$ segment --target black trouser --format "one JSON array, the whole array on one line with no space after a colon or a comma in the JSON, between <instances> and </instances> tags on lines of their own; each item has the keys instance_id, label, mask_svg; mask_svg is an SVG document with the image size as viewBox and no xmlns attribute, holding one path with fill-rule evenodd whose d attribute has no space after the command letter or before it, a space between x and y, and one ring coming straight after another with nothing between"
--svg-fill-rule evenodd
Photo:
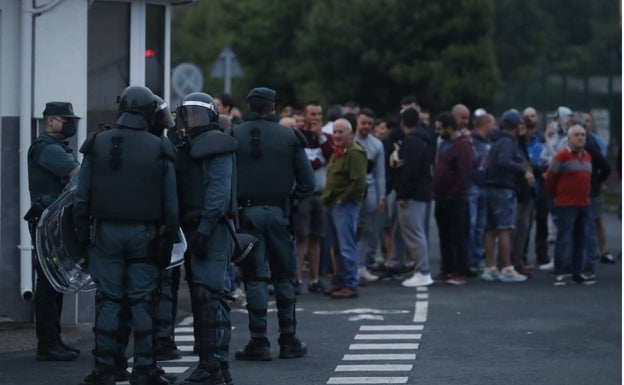
<instances>
[{"instance_id":1,"label":"black trouser","mask_svg":"<svg viewBox=\"0 0 624 385\"><path fill-rule=\"evenodd\" d=\"M34 264L37 275L34 300L35 320L36 334L39 348L47 348L61 341L61 329L60 322L63 300L63 294L55 290L50 283L44 273L40 265L35 249L33 255ZM35 228L34 222L29 228L32 244L36 245Z\"/></svg>"},{"instance_id":2,"label":"black trouser","mask_svg":"<svg viewBox=\"0 0 624 385\"><path fill-rule=\"evenodd\" d=\"M34 302L36 332L39 348L47 348L61 341L61 329L60 322L63 300L63 294L55 290L50 283L44 273L37 259L35 257L35 267L37 274Z\"/></svg>"},{"instance_id":3,"label":"black trouser","mask_svg":"<svg viewBox=\"0 0 624 385\"><path fill-rule=\"evenodd\" d=\"M468 204L466 200L451 198L436 198L435 207L435 218L438 228L440 244L441 260L441 272L445 274L453 273L465 275L468 271L467 264L468 251L467 246L467 239L466 224L468 212Z\"/></svg>"},{"instance_id":4,"label":"black trouser","mask_svg":"<svg viewBox=\"0 0 624 385\"><path fill-rule=\"evenodd\" d=\"M548 245L547 241L548 235L549 198L543 178L539 178L536 182L536 194L534 203L535 221L536 228L535 235L535 251L537 263L542 264L548 263L550 259L548 255Z\"/></svg>"}]
</instances>

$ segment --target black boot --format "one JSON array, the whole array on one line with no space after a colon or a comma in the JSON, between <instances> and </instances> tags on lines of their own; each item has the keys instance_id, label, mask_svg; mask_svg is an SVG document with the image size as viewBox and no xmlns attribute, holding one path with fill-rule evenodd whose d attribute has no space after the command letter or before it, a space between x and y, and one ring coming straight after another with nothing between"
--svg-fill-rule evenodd
<instances>
[{"instance_id":1,"label":"black boot","mask_svg":"<svg viewBox=\"0 0 624 385\"><path fill-rule=\"evenodd\" d=\"M145 366L136 366L134 367L130 376L130 385L168 385L170 384L168 380L161 376L160 372L155 366Z\"/></svg>"},{"instance_id":2,"label":"black boot","mask_svg":"<svg viewBox=\"0 0 624 385\"><path fill-rule=\"evenodd\" d=\"M130 377L130 373L128 370L128 365L126 357L122 355L116 355L113 357L114 363L114 372L116 381L128 381Z\"/></svg>"},{"instance_id":3,"label":"black boot","mask_svg":"<svg viewBox=\"0 0 624 385\"><path fill-rule=\"evenodd\" d=\"M229 368L229 363L224 361L220 361L220 367L223 378L226 384L227 385L234 385L232 377Z\"/></svg>"},{"instance_id":4,"label":"black boot","mask_svg":"<svg viewBox=\"0 0 624 385\"><path fill-rule=\"evenodd\" d=\"M92 372L88 374L80 385L115 385L116 381L114 371L114 367L100 364L96 364L96 368Z\"/></svg>"},{"instance_id":5,"label":"black boot","mask_svg":"<svg viewBox=\"0 0 624 385\"><path fill-rule=\"evenodd\" d=\"M70 346L66 344L62 341L60 341L60 345L66 350L76 353L76 355L78 355L80 354L80 350L77 348Z\"/></svg>"},{"instance_id":6,"label":"black boot","mask_svg":"<svg viewBox=\"0 0 624 385\"><path fill-rule=\"evenodd\" d=\"M36 354L36 361L72 361L79 357L77 353L73 351L67 350L58 342L48 346L38 346Z\"/></svg>"},{"instance_id":7,"label":"black boot","mask_svg":"<svg viewBox=\"0 0 624 385\"><path fill-rule=\"evenodd\" d=\"M175 383L177 376L174 376L176 375L166 373L162 367L157 364L156 367L156 371L171 384Z\"/></svg>"},{"instance_id":8,"label":"black boot","mask_svg":"<svg viewBox=\"0 0 624 385\"><path fill-rule=\"evenodd\" d=\"M162 361L175 360L181 358L181 351L177 347L174 341L170 338L160 338L155 341L155 352L157 361Z\"/></svg>"},{"instance_id":9,"label":"black boot","mask_svg":"<svg viewBox=\"0 0 624 385\"><path fill-rule=\"evenodd\" d=\"M271 361L270 344L267 338L252 338L243 350L237 351L235 353L235 357L237 360L260 361Z\"/></svg>"},{"instance_id":10,"label":"black boot","mask_svg":"<svg viewBox=\"0 0 624 385\"><path fill-rule=\"evenodd\" d=\"M279 358L296 358L305 356L307 353L307 345L299 340L294 334L281 334L278 340L280 347L280 351Z\"/></svg>"},{"instance_id":11,"label":"black boot","mask_svg":"<svg viewBox=\"0 0 624 385\"><path fill-rule=\"evenodd\" d=\"M227 385L223 377L219 363L215 360L211 363L200 363L196 369L193 372L186 380L181 383L184 385Z\"/></svg>"},{"instance_id":12,"label":"black boot","mask_svg":"<svg viewBox=\"0 0 624 385\"><path fill-rule=\"evenodd\" d=\"M190 376L182 383L189 385L226 385L223 377L219 363L215 358L215 356L219 349L218 332L217 328L219 323L218 317L219 301L209 289L201 285L196 285L195 290L196 312L198 318L195 323L196 328L199 332L199 364Z\"/></svg>"}]
</instances>

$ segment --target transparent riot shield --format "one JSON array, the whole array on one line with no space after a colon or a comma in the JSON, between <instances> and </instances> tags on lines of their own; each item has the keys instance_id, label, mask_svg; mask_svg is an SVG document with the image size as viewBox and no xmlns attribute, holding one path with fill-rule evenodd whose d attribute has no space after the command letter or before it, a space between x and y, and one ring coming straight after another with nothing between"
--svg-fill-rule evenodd
<instances>
[{"instance_id":1,"label":"transparent riot shield","mask_svg":"<svg viewBox=\"0 0 624 385\"><path fill-rule=\"evenodd\" d=\"M173 244L172 252L171 261L167 269L181 265L184 261L184 254L187 248L187 242L181 228L178 229L178 234L180 242Z\"/></svg>"},{"instance_id":2,"label":"transparent riot shield","mask_svg":"<svg viewBox=\"0 0 624 385\"><path fill-rule=\"evenodd\" d=\"M80 290L87 291L95 289L95 285L91 279L87 266L86 248L78 239L74 230L73 217L73 204L77 186L73 186L62 193L43 213L37 226L36 235L36 244L37 256L44 273L55 290L65 294L70 294ZM184 260L184 253L187 247L187 243L182 230L178 229L180 242L173 244L171 261L167 269L182 264Z\"/></svg>"},{"instance_id":3,"label":"transparent riot shield","mask_svg":"<svg viewBox=\"0 0 624 385\"><path fill-rule=\"evenodd\" d=\"M43 213L38 223L36 231L36 244L37 256L43 271L54 289L62 293L69 294L84 288L93 288L93 284L86 266L86 249L78 240L74 230L72 212L76 185L61 194Z\"/></svg>"}]
</instances>

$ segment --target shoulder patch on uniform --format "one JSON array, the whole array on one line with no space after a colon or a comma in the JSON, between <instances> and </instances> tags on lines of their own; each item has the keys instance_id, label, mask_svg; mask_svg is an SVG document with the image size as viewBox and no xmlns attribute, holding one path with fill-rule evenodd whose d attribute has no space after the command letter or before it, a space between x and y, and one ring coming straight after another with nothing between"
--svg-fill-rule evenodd
<instances>
[{"instance_id":1,"label":"shoulder patch on uniform","mask_svg":"<svg viewBox=\"0 0 624 385\"><path fill-rule=\"evenodd\" d=\"M79 150L81 153L86 155L91 153L95 139L95 137L99 132L100 131L95 131L91 133L90 133L85 140Z\"/></svg>"},{"instance_id":2,"label":"shoulder patch on uniform","mask_svg":"<svg viewBox=\"0 0 624 385\"><path fill-rule=\"evenodd\" d=\"M191 157L199 159L215 155L231 153L235 151L238 147L238 142L234 137L225 134L219 131L210 131L193 140L191 147Z\"/></svg>"},{"instance_id":3,"label":"shoulder patch on uniform","mask_svg":"<svg viewBox=\"0 0 624 385\"><path fill-rule=\"evenodd\" d=\"M295 128L292 128L300 144L303 148L306 148L308 145L308 143L305 137L302 132Z\"/></svg>"},{"instance_id":4,"label":"shoulder patch on uniform","mask_svg":"<svg viewBox=\"0 0 624 385\"><path fill-rule=\"evenodd\" d=\"M176 154L176 150L174 144L167 138L162 137L161 140L161 146L162 154L163 158L170 160L175 161Z\"/></svg>"}]
</instances>

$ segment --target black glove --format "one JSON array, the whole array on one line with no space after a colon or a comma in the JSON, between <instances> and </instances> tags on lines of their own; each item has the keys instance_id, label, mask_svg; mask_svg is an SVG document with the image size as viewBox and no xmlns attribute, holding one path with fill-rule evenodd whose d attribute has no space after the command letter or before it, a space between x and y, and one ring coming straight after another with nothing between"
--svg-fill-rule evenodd
<instances>
[{"instance_id":1,"label":"black glove","mask_svg":"<svg viewBox=\"0 0 624 385\"><path fill-rule=\"evenodd\" d=\"M208 235L198 232L200 231L195 231L191 236L188 243L189 249L192 255L201 260L205 259L207 257L206 252L207 254L206 244L208 240Z\"/></svg>"}]
</instances>

